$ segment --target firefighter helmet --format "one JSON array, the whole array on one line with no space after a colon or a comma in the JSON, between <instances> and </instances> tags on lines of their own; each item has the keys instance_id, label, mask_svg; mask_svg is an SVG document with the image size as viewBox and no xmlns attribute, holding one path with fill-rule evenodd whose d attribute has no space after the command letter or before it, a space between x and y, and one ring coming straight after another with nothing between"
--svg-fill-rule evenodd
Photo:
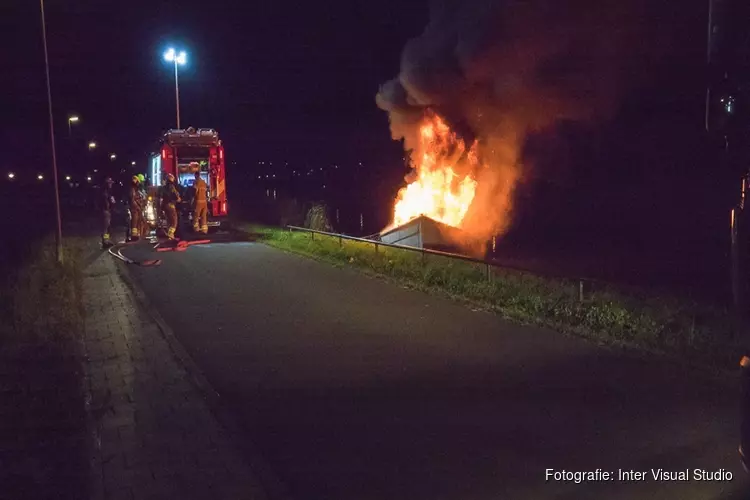
<instances>
[{"instance_id":1,"label":"firefighter helmet","mask_svg":"<svg viewBox=\"0 0 750 500\"><path fill-rule=\"evenodd\" d=\"M175 178L173 174L172 173L168 173L166 177L168 182L175 182Z\"/></svg>"},{"instance_id":2,"label":"firefighter helmet","mask_svg":"<svg viewBox=\"0 0 750 500\"><path fill-rule=\"evenodd\" d=\"M141 182L140 181L137 175L133 175L132 178L132 182L137 183Z\"/></svg>"},{"instance_id":3,"label":"firefighter helmet","mask_svg":"<svg viewBox=\"0 0 750 500\"><path fill-rule=\"evenodd\" d=\"M145 183L145 176L142 174L137 174L137 177L140 183Z\"/></svg>"}]
</instances>

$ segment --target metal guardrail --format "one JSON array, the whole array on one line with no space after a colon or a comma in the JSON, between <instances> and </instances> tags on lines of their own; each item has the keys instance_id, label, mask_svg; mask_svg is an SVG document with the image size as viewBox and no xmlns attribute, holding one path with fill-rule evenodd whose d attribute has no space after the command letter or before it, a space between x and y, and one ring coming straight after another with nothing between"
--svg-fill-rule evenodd
<instances>
[{"instance_id":1,"label":"metal guardrail","mask_svg":"<svg viewBox=\"0 0 750 500\"><path fill-rule=\"evenodd\" d=\"M339 245L343 245L343 240L355 241L374 245L375 253L379 253L379 246L387 247L416 252L421 254L422 263L424 263L427 255L433 255L451 258L482 265L484 266L486 279L492 281L492 268L508 270L530 274L542 277L546 277L573 282L577 281L578 289L578 297L579 301L584 301L584 283L590 283L609 284L598 280L583 278L573 278L543 273L517 267L497 264L483 259L479 259L449 252L388 243L376 240L317 230L295 226L287 225L286 227L291 232L295 231L306 232L310 234L313 241L316 234L339 239Z\"/></svg>"}]
</instances>

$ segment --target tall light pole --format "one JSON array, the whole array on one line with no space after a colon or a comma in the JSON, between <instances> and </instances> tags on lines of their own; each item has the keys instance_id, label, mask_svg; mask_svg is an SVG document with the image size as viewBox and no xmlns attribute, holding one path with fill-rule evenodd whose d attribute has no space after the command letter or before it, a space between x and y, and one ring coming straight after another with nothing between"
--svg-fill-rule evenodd
<instances>
[{"instance_id":1,"label":"tall light pole","mask_svg":"<svg viewBox=\"0 0 750 500\"><path fill-rule=\"evenodd\" d=\"M63 259L62 241L61 218L59 193L58 178L55 143L54 126L52 106L51 89L49 67L49 61L47 45L46 28L44 9L44 0L40 0L41 19L44 51L45 58L46 80L51 141L54 185L57 223L56 238L56 257L58 263L62 263Z\"/></svg>"},{"instance_id":2,"label":"tall light pole","mask_svg":"<svg viewBox=\"0 0 750 500\"><path fill-rule=\"evenodd\" d=\"M80 118L76 115L68 117L69 136L73 135L72 134L72 130L71 125L72 123L76 123L78 122Z\"/></svg>"},{"instance_id":3,"label":"tall light pole","mask_svg":"<svg viewBox=\"0 0 750 500\"><path fill-rule=\"evenodd\" d=\"M182 65L186 64L187 58L185 51L180 51L179 55L172 47L165 52L164 57L166 61L174 63L175 88L176 98L176 117L177 129L180 129L180 112L179 97L178 74L178 65Z\"/></svg>"}]
</instances>

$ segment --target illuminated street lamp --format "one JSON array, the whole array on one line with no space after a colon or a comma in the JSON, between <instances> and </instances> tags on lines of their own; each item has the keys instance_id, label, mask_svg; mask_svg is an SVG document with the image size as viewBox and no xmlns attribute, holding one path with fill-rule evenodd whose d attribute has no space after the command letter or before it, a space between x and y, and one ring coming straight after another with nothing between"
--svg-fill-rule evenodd
<instances>
[{"instance_id":1,"label":"illuminated street lamp","mask_svg":"<svg viewBox=\"0 0 750 500\"><path fill-rule=\"evenodd\" d=\"M88 182L91 182L92 178L91 176L88 176L87 179Z\"/></svg>"},{"instance_id":2,"label":"illuminated street lamp","mask_svg":"<svg viewBox=\"0 0 750 500\"><path fill-rule=\"evenodd\" d=\"M37 179L41 181L42 180L44 179L44 176L41 174L40 173L37 177Z\"/></svg>"},{"instance_id":3,"label":"illuminated street lamp","mask_svg":"<svg viewBox=\"0 0 750 500\"><path fill-rule=\"evenodd\" d=\"M65 175L65 180L68 181L72 180L71 179L71 176L67 175L66 177Z\"/></svg>"},{"instance_id":4,"label":"illuminated street lamp","mask_svg":"<svg viewBox=\"0 0 750 500\"><path fill-rule=\"evenodd\" d=\"M9 180L13 180L15 178L15 174L13 172L9 172L7 176Z\"/></svg>"},{"instance_id":5,"label":"illuminated street lamp","mask_svg":"<svg viewBox=\"0 0 750 500\"><path fill-rule=\"evenodd\" d=\"M164 57L166 61L174 63L175 85L176 101L176 113L177 129L180 129L180 112L179 97L178 74L178 65L185 65L187 60L187 56L185 51L176 52L174 48L170 48L165 52Z\"/></svg>"},{"instance_id":6,"label":"illuminated street lamp","mask_svg":"<svg viewBox=\"0 0 750 500\"><path fill-rule=\"evenodd\" d=\"M76 123L81 119L77 116L73 115L73 116L68 117L69 137L72 133L71 123Z\"/></svg>"},{"instance_id":7,"label":"illuminated street lamp","mask_svg":"<svg viewBox=\"0 0 750 500\"><path fill-rule=\"evenodd\" d=\"M111 154L110 155L110 160L114 160L116 159L116 155L113 153Z\"/></svg>"},{"instance_id":8,"label":"illuminated street lamp","mask_svg":"<svg viewBox=\"0 0 750 500\"><path fill-rule=\"evenodd\" d=\"M95 149L97 147L97 143L92 141L88 145L88 149L91 150Z\"/></svg>"}]
</instances>

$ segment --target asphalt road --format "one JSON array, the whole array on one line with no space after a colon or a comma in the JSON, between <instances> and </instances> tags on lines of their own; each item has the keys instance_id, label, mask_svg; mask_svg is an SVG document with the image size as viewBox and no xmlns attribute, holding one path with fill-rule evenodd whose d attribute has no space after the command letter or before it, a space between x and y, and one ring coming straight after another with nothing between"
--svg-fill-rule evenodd
<instances>
[{"instance_id":1,"label":"asphalt road","mask_svg":"<svg viewBox=\"0 0 750 500\"><path fill-rule=\"evenodd\" d=\"M737 459L738 430L737 393L735 381L718 381L669 363L640 359L538 328L518 326L453 301L410 290L348 269L341 269L250 242L193 246L186 251L159 253L163 265L151 268L130 267L133 275L211 383L242 423L243 438L252 441L297 500L357 500L590 499L741 498L748 481ZM617 480L585 483L545 482L545 469L576 471L649 471L642 481L624 482ZM733 481L654 481L650 469L677 471L698 469L731 471ZM155 258L155 253L146 244L127 248L123 253L134 258Z\"/></svg>"}]
</instances>

